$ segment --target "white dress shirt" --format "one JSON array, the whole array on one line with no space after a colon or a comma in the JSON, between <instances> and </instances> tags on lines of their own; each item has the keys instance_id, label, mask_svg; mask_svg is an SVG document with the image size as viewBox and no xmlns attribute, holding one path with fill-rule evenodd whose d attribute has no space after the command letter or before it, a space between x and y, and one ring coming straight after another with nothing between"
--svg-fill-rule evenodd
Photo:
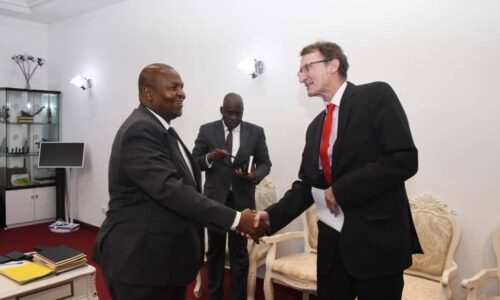
<instances>
[{"instance_id":1,"label":"white dress shirt","mask_svg":"<svg viewBox=\"0 0 500 300\"><path fill-rule=\"evenodd\" d=\"M184 149L180 143L180 141L177 141L179 146L179 148L186 164L188 167L193 178L194 180L194 175L191 163ZM170 125L160 116L153 111L151 109L147 108L161 123L165 128L167 132L170 127ZM241 213L237 211L236 212L236 216L231 226L231 230L235 230L237 226L239 223L241 217ZM239 132L238 134L238 149L239 147ZM234 139L234 132L233 134L233 141ZM233 148L234 150L234 145Z\"/></svg>"},{"instance_id":2,"label":"white dress shirt","mask_svg":"<svg viewBox=\"0 0 500 300\"><path fill-rule=\"evenodd\" d=\"M317 217L324 223L339 232L341 232L344 221L344 215L341 207L338 205L339 212L336 216L330 212L326 202L325 194L325 190L313 187L312 186L311 190L317 209ZM337 137L338 129L339 110L341 99L348 82L344 82L333 97L330 102L325 102L325 108L329 103L333 103L335 106L333 113L333 118L331 134L329 138L329 142L328 155L330 164L331 166L333 147ZM319 168L322 169L321 158L318 159Z\"/></svg>"}]
</instances>

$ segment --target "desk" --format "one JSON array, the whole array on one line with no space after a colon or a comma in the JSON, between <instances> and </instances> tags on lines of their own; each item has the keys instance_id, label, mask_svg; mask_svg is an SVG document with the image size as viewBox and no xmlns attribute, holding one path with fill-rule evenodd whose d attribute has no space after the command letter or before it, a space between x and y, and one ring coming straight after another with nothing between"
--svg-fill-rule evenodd
<instances>
[{"instance_id":1,"label":"desk","mask_svg":"<svg viewBox=\"0 0 500 300\"><path fill-rule=\"evenodd\" d=\"M22 285L16 283L1 275L0 276L0 300L41 300L64 299L79 299L98 300L95 279L95 268L89 265L88 266L63 273L59 275L36 281Z\"/></svg>"}]
</instances>

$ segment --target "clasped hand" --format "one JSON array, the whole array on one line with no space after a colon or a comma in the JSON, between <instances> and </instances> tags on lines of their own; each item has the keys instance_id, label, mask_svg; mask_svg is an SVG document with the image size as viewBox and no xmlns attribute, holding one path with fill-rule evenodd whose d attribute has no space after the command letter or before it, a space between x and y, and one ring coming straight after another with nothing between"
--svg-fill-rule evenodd
<instances>
[{"instance_id":1,"label":"clasped hand","mask_svg":"<svg viewBox=\"0 0 500 300\"><path fill-rule=\"evenodd\" d=\"M225 149L216 148L211 152L207 154L207 159L209 162L216 161L220 161L224 159L229 155L230 155L228 151Z\"/></svg>"},{"instance_id":2,"label":"clasped hand","mask_svg":"<svg viewBox=\"0 0 500 300\"><path fill-rule=\"evenodd\" d=\"M249 209L246 209L241 212L240 222L236 228L236 231L242 235L253 239L258 245L259 241L259 238L266 235L269 235L270 231L269 225L264 222L260 222L257 226L254 226L255 218L255 212Z\"/></svg>"},{"instance_id":3,"label":"clasped hand","mask_svg":"<svg viewBox=\"0 0 500 300\"><path fill-rule=\"evenodd\" d=\"M244 172L242 168L239 168L235 170L236 175L240 177L241 178L253 183L258 183L258 176L254 169L249 173L248 174Z\"/></svg>"}]
</instances>

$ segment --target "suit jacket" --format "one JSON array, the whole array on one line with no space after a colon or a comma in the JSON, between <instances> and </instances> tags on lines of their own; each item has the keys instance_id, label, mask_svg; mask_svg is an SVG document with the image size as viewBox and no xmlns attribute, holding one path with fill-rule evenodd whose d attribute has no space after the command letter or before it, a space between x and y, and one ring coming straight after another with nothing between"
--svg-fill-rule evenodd
<instances>
[{"instance_id":1,"label":"suit jacket","mask_svg":"<svg viewBox=\"0 0 500 300\"><path fill-rule=\"evenodd\" d=\"M183 144L193 167L194 178L188 169L185 162L176 146L176 139L171 136L157 118L141 104L138 109L134 110L117 132L112 148L109 166L109 210L98 234L94 249L93 257L108 278L130 284L154 286L174 286L185 285L192 281L201 266L204 246L200 228L204 226L223 232L228 231L233 222L236 212L200 194L200 172Z\"/></svg>"},{"instance_id":2,"label":"suit jacket","mask_svg":"<svg viewBox=\"0 0 500 300\"><path fill-rule=\"evenodd\" d=\"M400 272L411 265L411 254L422 251L414 227L404 182L418 171L418 152L413 142L406 116L397 96L387 83L378 82L358 86L348 83L339 106L339 122L337 138L333 148L332 163L333 193L344 212L344 224L338 241L320 241L320 244L335 247L337 242L342 260L348 272L353 276L360 279L375 278ZM312 186L320 188L328 187L318 166L322 128L325 116L324 110L312 121L307 130L306 141L299 173L299 179L278 203L268 208L272 232L277 231L300 214L314 202L310 191ZM333 251L322 251L323 247L318 250L318 256L325 255L330 256L325 261L333 261ZM332 265L327 264L318 266L318 272L327 272Z\"/></svg>"},{"instance_id":3,"label":"suit jacket","mask_svg":"<svg viewBox=\"0 0 500 300\"><path fill-rule=\"evenodd\" d=\"M206 172L206 179L204 187L204 195L219 202L225 204L231 185L235 204L235 209L240 211L246 208L255 209L255 184L241 178L235 175L235 169L242 166L246 169L248 165L250 155L254 155L254 162L256 165L256 172L260 181L269 174L271 166L266 140L263 128L250 123L244 122L240 122L240 146L233 162L228 157L223 161L217 161L213 162L212 167L208 168L206 161L206 154L217 148L226 149L225 132L222 119L201 126L193 151L193 156L201 170Z\"/></svg>"}]
</instances>

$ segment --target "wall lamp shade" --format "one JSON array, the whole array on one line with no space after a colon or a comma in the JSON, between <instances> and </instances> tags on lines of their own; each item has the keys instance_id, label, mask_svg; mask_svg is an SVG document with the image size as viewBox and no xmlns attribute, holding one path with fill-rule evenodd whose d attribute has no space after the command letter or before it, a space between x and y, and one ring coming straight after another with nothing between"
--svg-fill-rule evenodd
<instances>
[{"instance_id":1,"label":"wall lamp shade","mask_svg":"<svg viewBox=\"0 0 500 300\"><path fill-rule=\"evenodd\" d=\"M238 68L242 70L246 73L250 75L251 75L252 78L256 78L256 77L264 72L264 64L263 62L252 57L247 57L240 61Z\"/></svg>"},{"instance_id":2,"label":"wall lamp shade","mask_svg":"<svg viewBox=\"0 0 500 300\"><path fill-rule=\"evenodd\" d=\"M90 78L87 78L80 75L75 75L77 76L73 77L70 83L82 89L83 90L90 89L92 86L92 82Z\"/></svg>"}]
</instances>

